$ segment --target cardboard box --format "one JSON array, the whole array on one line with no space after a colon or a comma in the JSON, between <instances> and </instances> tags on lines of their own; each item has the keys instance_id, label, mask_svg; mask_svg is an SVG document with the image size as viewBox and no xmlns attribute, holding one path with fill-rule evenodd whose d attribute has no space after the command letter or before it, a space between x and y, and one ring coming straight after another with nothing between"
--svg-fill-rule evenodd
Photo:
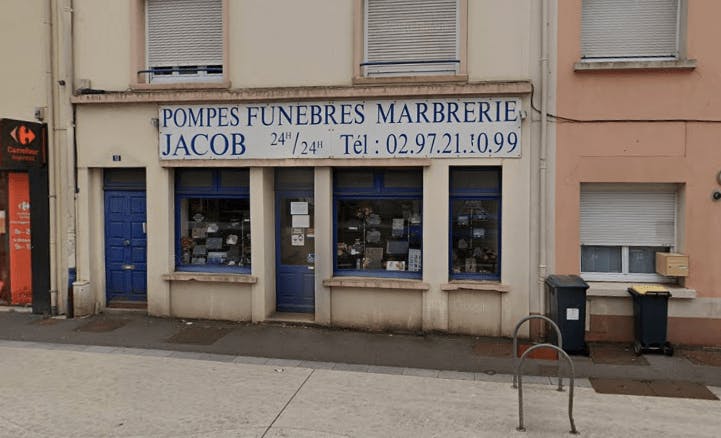
<instances>
[{"instance_id":1,"label":"cardboard box","mask_svg":"<svg viewBox=\"0 0 721 438\"><path fill-rule=\"evenodd\" d=\"M656 273L666 276L687 277L689 271L688 256L683 254L675 253L656 253Z\"/></svg>"}]
</instances>

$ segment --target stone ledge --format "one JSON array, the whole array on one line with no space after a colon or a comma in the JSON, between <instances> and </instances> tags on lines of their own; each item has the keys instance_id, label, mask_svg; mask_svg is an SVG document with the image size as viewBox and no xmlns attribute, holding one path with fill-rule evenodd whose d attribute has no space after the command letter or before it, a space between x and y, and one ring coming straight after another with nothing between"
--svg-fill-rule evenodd
<instances>
[{"instance_id":1,"label":"stone ledge","mask_svg":"<svg viewBox=\"0 0 721 438\"><path fill-rule=\"evenodd\" d=\"M414 83L392 84L382 86L374 85L286 87L264 88L204 89L195 89L191 87L180 89L170 89L154 88L150 90L111 91L95 94L73 95L70 100L74 104L155 104L171 103L175 105L204 102L225 103L239 103L281 101L320 100L410 98L440 98L530 94L532 90L531 82L526 79L516 81L497 81L457 83Z\"/></svg>"},{"instance_id":2,"label":"stone ledge","mask_svg":"<svg viewBox=\"0 0 721 438\"><path fill-rule=\"evenodd\" d=\"M419 280L405 279L378 278L356 277L334 277L329 279L323 280L323 286L328 287L351 288L393 289L425 291L430 289L430 285Z\"/></svg>"},{"instance_id":3,"label":"stone ledge","mask_svg":"<svg viewBox=\"0 0 721 438\"><path fill-rule=\"evenodd\" d=\"M378 85L407 84L441 83L463 83L468 82L468 75L464 74L450 74L446 75L426 75L404 76L357 76L353 78L353 85Z\"/></svg>"},{"instance_id":4,"label":"stone ledge","mask_svg":"<svg viewBox=\"0 0 721 438\"><path fill-rule=\"evenodd\" d=\"M245 274L233 274L211 273L183 272L174 272L172 273L164 274L160 277L164 280L173 281L187 281L210 282L238 283L247 284L253 284L257 283L257 277Z\"/></svg>"},{"instance_id":5,"label":"stone ledge","mask_svg":"<svg viewBox=\"0 0 721 438\"><path fill-rule=\"evenodd\" d=\"M637 283L595 282L586 282L590 285L587 291L587 297L627 298L631 298L631 296L626 289ZM695 299L697 294L696 290L692 289L684 288L674 285L664 285L671 293L671 299Z\"/></svg>"},{"instance_id":6,"label":"stone ledge","mask_svg":"<svg viewBox=\"0 0 721 438\"><path fill-rule=\"evenodd\" d=\"M165 167L252 167L309 167L318 166L341 167L380 166L411 167L429 167L432 163L432 159L427 158L355 158L351 160L339 157L337 158L292 158L282 159L243 159L242 161L237 159L204 159L182 160L160 160L160 166Z\"/></svg>"},{"instance_id":7,"label":"stone ledge","mask_svg":"<svg viewBox=\"0 0 721 438\"><path fill-rule=\"evenodd\" d=\"M445 284L441 284L440 289L447 292L462 291L490 292L507 293L511 290L510 286L502 284L498 282L486 281L462 280L455 280Z\"/></svg>"},{"instance_id":8,"label":"stone ledge","mask_svg":"<svg viewBox=\"0 0 721 438\"><path fill-rule=\"evenodd\" d=\"M574 70L578 72L587 71L629 70L688 70L695 69L697 65L697 60L629 60L597 61L584 60L586 61L580 61L574 64Z\"/></svg>"}]
</instances>

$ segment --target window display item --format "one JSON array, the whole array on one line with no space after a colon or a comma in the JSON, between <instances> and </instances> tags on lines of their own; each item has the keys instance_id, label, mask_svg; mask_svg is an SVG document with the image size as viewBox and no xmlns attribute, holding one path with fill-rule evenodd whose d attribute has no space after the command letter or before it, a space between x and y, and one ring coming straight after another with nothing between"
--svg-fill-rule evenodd
<instances>
[{"instance_id":1,"label":"window display item","mask_svg":"<svg viewBox=\"0 0 721 438\"><path fill-rule=\"evenodd\" d=\"M238 242L238 236L234 234L229 234L226 238L226 244L229 245L236 245Z\"/></svg>"},{"instance_id":2,"label":"window display item","mask_svg":"<svg viewBox=\"0 0 721 438\"><path fill-rule=\"evenodd\" d=\"M223 240L222 237L211 237L206 240L206 246L208 250L217 250L222 249L223 244Z\"/></svg>"},{"instance_id":3,"label":"window display item","mask_svg":"<svg viewBox=\"0 0 721 438\"><path fill-rule=\"evenodd\" d=\"M366 247L364 269L382 269L383 248L377 247Z\"/></svg>"},{"instance_id":4,"label":"window display item","mask_svg":"<svg viewBox=\"0 0 721 438\"><path fill-rule=\"evenodd\" d=\"M381 235L380 231L375 230L371 230L366 233L366 241L370 243L378 243L381 239Z\"/></svg>"},{"instance_id":5,"label":"window display item","mask_svg":"<svg viewBox=\"0 0 721 438\"><path fill-rule=\"evenodd\" d=\"M193 256L202 256L206 255L207 252L206 247L205 245L196 245L193 249Z\"/></svg>"},{"instance_id":6,"label":"window display item","mask_svg":"<svg viewBox=\"0 0 721 438\"><path fill-rule=\"evenodd\" d=\"M227 252L223 252L211 251L213 252L208 252L207 261L208 264L224 264L227 258Z\"/></svg>"},{"instance_id":7,"label":"window display item","mask_svg":"<svg viewBox=\"0 0 721 438\"><path fill-rule=\"evenodd\" d=\"M392 237L402 237L404 233L405 225L405 220L402 218L394 218L392 221Z\"/></svg>"},{"instance_id":8,"label":"window display item","mask_svg":"<svg viewBox=\"0 0 721 438\"><path fill-rule=\"evenodd\" d=\"M238 262L239 261L241 256L240 252L240 248L237 246L231 246L227 252L227 258L231 260L232 261Z\"/></svg>"},{"instance_id":9,"label":"window display item","mask_svg":"<svg viewBox=\"0 0 721 438\"><path fill-rule=\"evenodd\" d=\"M469 258L465 259L465 271L468 272L476 272L477 269L476 262L475 258Z\"/></svg>"},{"instance_id":10,"label":"window display item","mask_svg":"<svg viewBox=\"0 0 721 438\"><path fill-rule=\"evenodd\" d=\"M420 249L408 249L408 270L412 272L417 272L421 271L421 267L422 259L421 261L422 253Z\"/></svg>"},{"instance_id":11,"label":"window display item","mask_svg":"<svg viewBox=\"0 0 721 438\"><path fill-rule=\"evenodd\" d=\"M191 235L192 239L203 239L207 237L207 228L205 227L200 226L196 226L192 228L192 230Z\"/></svg>"},{"instance_id":12,"label":"window display item","mask_svg":"<svg viewBox=\"0 0 721 438\"><path fill-rule=\"evenodd\" d=\"M380 215L376 214L370 214L366 219L366 223L369 225L378 225L381 223L381 219Z\"/></svg>"},{"instance_id":13,"label":"window display item","mask_svg":"<svg viewBox=\"0 0 721 438\"><path fill-rule=\"evenodd\" d=\"M387 245L386 251L390 256L390 254L397 255L404 255L408 253L408 249L409 245L407 241L403 240L388 240Z\"/></svg>"},{"instance_id":14,"label":"window display item","mask_svg":"<svg viewBox=\"0 0 721 438\"><path fill-rule=\"evenodd\" d=\"M391 271L405 271L405 261L388 261L386 264L386 270Z\"/></svg>"},{"instance_id":15,"label":"window display item","mask_svg":"<svg viewBox=\"0 0 721 438\"><path fill-rule=\"evenodd\" d=\"M353 255L357 255L362 253L363 249L363 247L360 241L360 239L355 239L355 240L354 244L350 246L350 254Z\"/></svg>"},{"instance_id":16,"label":"window display item","mask_svg":"<svg viewBox=\"0 0 721 438\"><path fill-rule=\"evenodd\" d=\"M207 232L210 233L214 233L218 232L219 228L218 224L216 223L209 223L207 228Z\"/></svg>"}]
</instances>

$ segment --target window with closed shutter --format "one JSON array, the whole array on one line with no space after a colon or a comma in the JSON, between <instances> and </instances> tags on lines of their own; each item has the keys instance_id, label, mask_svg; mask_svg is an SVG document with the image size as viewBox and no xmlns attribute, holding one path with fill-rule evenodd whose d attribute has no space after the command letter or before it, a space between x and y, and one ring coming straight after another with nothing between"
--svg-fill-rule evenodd
<instances>
[{"instance_id":1,"label":"window with closed shutter","mask_svg":"<svg viewBox=\"0 0 721 438\"><path fill-rule=\"evenodd\" d=\"M365 76L436 74L454 74L458 72L459 64L459 51L458 0L365 0L365 59L362 64Z\"/></svg>"},{"instance_id":2,"label":"window with closed shutter","mask_svg":"<svg viewBox=\"0 0 721 438\"><path fill-rule=\"evenodd\" d=\"M620 58L650 58L673 59L678 57L679 50L680 0L582 0L582 57L587 59Z\"/></svg>"},{"instance_id":3,"label":"window with closed shutter","mask_svg":"<svg viewBox=\"0 0 721 438\"><path fill-rule=\"evenodd\" d=\"M146 0L147 63L152 82L175 81L220 80L223 72L223 27L222 0Z\"/></svg>"},{"instance_id":4,"label":"window with closed shutter","mask_svg":"<svg viewBox=\"0 0 721 438\"><path fill-rule=\"evenodd\" d=\"M604 184L583 184L581 188L580 211L581 271L586 279L599 280L659 281L663 279L655 274L655 252L665 252L675 248L676 232L677 198L676 189L674 185Z\"/></svg>"}]
</instances>

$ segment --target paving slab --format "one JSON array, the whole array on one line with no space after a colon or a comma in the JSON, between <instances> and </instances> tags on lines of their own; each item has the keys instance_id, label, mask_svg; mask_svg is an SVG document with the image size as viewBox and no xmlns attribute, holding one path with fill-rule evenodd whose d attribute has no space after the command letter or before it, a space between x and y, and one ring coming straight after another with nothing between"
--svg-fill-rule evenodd
<instances>
[{"instance_id":1,"label":"paving slab","mask_svg":"<svg viewBox=\"0 0 721 438\"><path fill-rule=\"evenodd\" d=\"M0 417L0 430L13 436L52 436L56 437L101 436L173 437L182 436L225 437L328 437L351 436L376 437L483 437L514 436L553 437L566 435L569 429L567 406L569 391L557 392L554 385L524 385L524 423L528 432L518 433L518 392L510 387L510 375L503 376L509 381L494 382L293 367L284 367L280 373L275 366L135 355L0 346L0 368L4 373L0 383L0 402L4 407ZM577 387L574 399L574 418L578 429L583 436L616 437L668 437L677 436L716 437L721 429L721 401L597 394L593 389ZM721 392L721 387L713 387L712 391Z\"/></svg>"},{"instance_id":2,"label":"paving slab","mask_svg":"<svg viewBox=\"0 0 721 438\"><path fill-rule=\"evenodd\" d=\"M3 406L0 422L0 435L23 437L133 436L142 437L213 436L261 436L309 374L309 370L290 368L283 373L277 373L270 367L142 356L38 349L0 347L0 369L4 370L0 383L0 402ZM3 435L10 430L13 435Z\"/></svg>"}]
</instances>

